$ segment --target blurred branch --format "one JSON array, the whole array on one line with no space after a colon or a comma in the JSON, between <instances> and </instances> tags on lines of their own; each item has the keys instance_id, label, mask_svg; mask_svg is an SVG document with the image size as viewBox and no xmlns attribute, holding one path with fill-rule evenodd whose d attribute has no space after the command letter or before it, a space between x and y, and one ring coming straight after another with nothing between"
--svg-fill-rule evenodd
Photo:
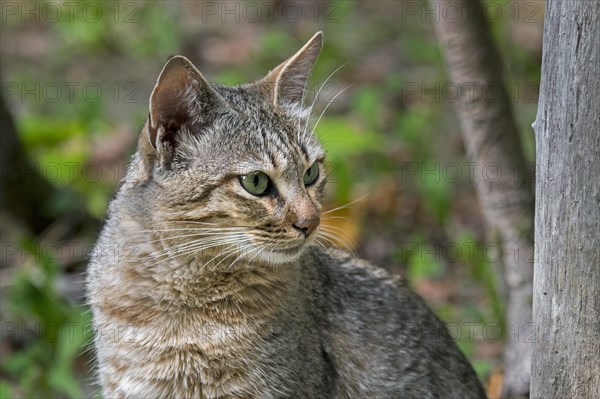
<instances>
[{"instance_id":1,"label":"blurred branch","mask_svg":"<svg viewBox=\"0 0 600 399\"><path fill-rule=\"evenodd\" d=\"M458 20L441 17L435 24L435 30L442 47L451 80L460 87L473 87L472 96L462 96L457 108L461 124L463 137L469 157L476 163L476 187L488 227L492 234L499 237L503 251L502 263L507 297L507 320L511 333L506 343L503 397L526 397L529 391L530 370L532 347L526 338L531 330L532 274L534 196L531 183L524 178L526 167L519 137L502 74L502 60L491 37L488 24L479 0L452 0L453 5L460 7L462 17ZM494 165L500 176L492 182L484 176L489 165ZM482 94L488 88L494 88L498 93L498 97L492 100ZM446 0L430 0L432 5L442 10Z\"/></svg>"},{"instance_id":2,"label":"blurred branch","mask_svg":"<svg viewBox=\"0 0 600 399\"><path fill-rule=\"evenodd\" d=\"M53 198L62 196L73 197L67 188L57 188L50 183L31 162L22 145L13 119L3 101L0 98L0 137L2 144L0 148L0 215L2 219L1 231L3 243L18 244L22 238L22 233L33 236L40 245L49 245L59 248L73 237L79 236L86 230L96 231L100 222L88 212L83 203L74 201L65 213L57 215L51 210L49 205ZM3 256L1 267L21 264L20 252L14 256ZM62 266L66 268L82 263L85 259L71 256L61 260ZM82 241L80 237L76 241Z\"/></svg>"},{"instance_id":3,"label":"blurred branch","mask_svg":"<svg viewBox=\"0 0 600 399\"><path fill-rule=\"evenodd\" d=\"M34 235L40 234L53 222L53 218L43 211L43 205L55 192L55 188L35 169L25 153L20 141L13 118L0 98L0 139L2 143L0 150L0 211L25 223Z\"/></svg>"}]
</instances>

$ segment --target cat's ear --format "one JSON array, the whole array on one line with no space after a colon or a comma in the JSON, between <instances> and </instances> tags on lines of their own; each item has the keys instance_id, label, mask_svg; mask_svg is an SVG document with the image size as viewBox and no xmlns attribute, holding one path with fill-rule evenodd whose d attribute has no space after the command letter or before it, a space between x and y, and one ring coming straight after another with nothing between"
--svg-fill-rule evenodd
<instances>
[{"instance_id":1,"label":"cat's ear","mask_svg":"<svg viewBox=\"0 0 600 399\"><path fill-rule=\"evenodd\" d=\"M149 142L154 149L159 151L164 144L169 143L173 144L180 128L190 120L201 124L206 123L216 105L220 101L220 97L196 68L185 56L174 56L168 60L160 74L150 97L149 118L147 125L147 137Z\"/></svg>"},{"instance_id":2,"label":"cat's ear","mask_svg":"<svg viewBox=\"0 0 600 399\"><path fill-rule=\"evenodd\" d=\"M319 31L295 54L270 72L267 76L257 83L262 92L268 96L275 106L283 102L301 103L303 99L309 75L317 59L322 47L323 39L323 33Z\"/></svg>"}]
</instances>

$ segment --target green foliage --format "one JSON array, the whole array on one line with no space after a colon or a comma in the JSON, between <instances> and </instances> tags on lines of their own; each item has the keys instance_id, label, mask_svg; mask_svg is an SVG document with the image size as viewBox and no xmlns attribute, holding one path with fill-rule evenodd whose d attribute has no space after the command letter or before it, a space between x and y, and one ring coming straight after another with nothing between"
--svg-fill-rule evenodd
<instances>
[{"instance_id":1,"label":"green foliage","mask_svg":"<svg viewBox=\"0 0 600 399\"><path fill-rule=\"evenodd\" d=\"M83 0L76 5L90 12L75 12L69 13L69 18L60 18L54 25L64 41L67 45L90 52L101 50L108 45L111 30L109 22L111 18L107 18L107 7L108 3L98 2L91 0ZM42 3L41 7L44 7L43 2L38 1L38 3ZM51 1L47 0L46 3L51 3Z\"/></svg>"},{"instance_id":2,"label":"green foliage","mask_svg":"<svg viewBox=\"0 0 600 399\"><path fill-rule=\"evenodd\" d=\"M122 8L121 19L117 25L117 30L119 34L119 38L125 39L123 47L124 52L129 53L135 57L151 57L164 58L170 55L177 53L180 46L180 29L177 23L172 22L178 18L173 8L169 7L156 7L148 2L139 3L123 2L121 8ZM128 18L132 20L132 24L127 22ZM129 18L125 10L129 13Z\"/></svg>"},{"instance_id":3,"label":"green foliage","mask_svg":"<svg viewBox=\"0 0 600 399\"><path fill-rule=\"evenodd\" d=\"M398 136L398 138L410 146L411 151L414 155L415 160L428 160L431 156L432 126L432 121L435 121L436 115L431 107L424 104L419 104L407 109L405 112L398 113L395 125L395 131Z\"/></svg>"},{"instance_id":4,"label":"green foliage","mask_svg":"<svg viewBox=\"0 0 600 399\"><path fill-rule=\"evenodd\" d=\"M321 139L328 151L329 175L329 180L336 187L335 197L338 202L345 203L349 201L351 196L351 188L361 179L357 179L361 171L357 164L348 164L347 158L356 158L371 153L375 153L380 147L381 140L377 133L366 131L361 131L346 118L336 117L331 117L323 118L315 128L316 135Z\"/></svg>"},{"instance_id":5,"label":"green foliage","mask_svg":"<svg viewBox=\"0 0 600 399\"><path fill-rule=\"evenodd\" d=\"M383 97L383 90L379 88L371 86L364 86L353 92L353 108L357 115L365 122L367 126L375 127L378 126L382 112L384 108L382 103Z\"/></svg>"},{"instance_id":6,"label":"green foliage","mask_svg":"<svg viewBox=\"0 0 600 399\"><path fill-rule=\"evenodd\" d=\"M425 35L407 35L399 39L400 46L410 59L415 62L427 63L431 65L442 65L443 62L439 48L433 44Z\"/></svg>"},{"instance_id":7,"label":"green foliage","mask_svg":"<svg viewBox=\"0 0 600 399\"><path fill-rule=\"evenodd\" d=\"M57 23L53 24L62 41L70 51L74 50L88 55L118 51L137 57L164 57L176 51L180 42L180 34L178 25L172 21L177 18L172 7L156 7L147 2L130 2L84 0L73 4L75 12L70 12L67 17L59 18Z\"/></svg>"},{"instance_id":8,"label":"green foliage","mask_svg":"<svg viewBox=\"0 0 600 399\"><path fill-rule=\"evenodd\" d=\"M461 261L467 264L469 268L470 275L479 285L483 287L490 305L491 314L483 316L483 319L490 320L497 323L501 328L503 332L506 327L504 312L504 305L498 289L499 282L496 275L493 261L498 259L499 249L497 245L483 244L478 242L473 234L469 232L463 232L457 237L457 242L461 249Z\"/></svg>"},{"instance_id":9,"label":"green foliage","mask_svg":"<svg viewBox=\"0 0 600 399\"><path fill-rule=\"evenodd\" d=\"M24 146L32 159L37 170L54 185L63 189L60 194L53 198L49 204L45 204L53 214L63 214L71 209L74 203L83 201L88 211L93 215L99 218L103 216L114 185L110 180L100 179L101 173L97 165L88 165L92 144L89 139L91 120L85 122L78 120L69 119L49 118L41 116L31 116L18 120L18 126Z\"/></svg>"},{"instance_id":10,"label":"green foliage","mask_svg":"<svg viewBox=\"0 0 600 399\"><path fill-rule=\"evenodd\" d=\"M288 31L280 30L270 30L261 36L259 44L257 47L260 55L265 58L263 61L268 62L273 66L280 62L285 58L291 55L289 49L294 48L296 44ZM270 60L267 58L274 58L274 60Z\"/></svg>"},{"instance_id":11,"label":"green foliage","mask_svg":"<svg viewBox=\"0 0 600 399\"><path fill-rule=\"evenodd\" d=\"M424 200L426 208L440 223L444 223L450 211L450 205L452 189L451 184L448 180L439 177L439 173L437 171L435 174L427 175L417 181L420 183L417 186ZM422 166L425 170L436 170L437 164L431 163L423 163Z\"/></svg>"},{"instance_id":12,"label":"green foliage","mask_svg":"<svg viewBox=\"0 0 600 399\"><path fill-rule=\"evenodd\" d=\"M10 385L6 382L2 381L0 381L0 398L3 399L7 399L13 396L11 394L11 389Z\"/></svg>"},{"instance_id":13,"label":"green foliage","mask_svg":"<svg viewBox=\"0 0 600 399\"><path fill-rule=\"evenodd\" d=\"M19 385L24 397L56 397L83 398L83 391L74 377L75 371L75 361L89 343L91 338L90 315L83 307L69 303L58 294L55 286L59 272L59 267L34 241L23 241L21 245L29 255L35 259L37 263L21 270L14 278L7 305L12 317L11 326L15 326L15 334L25 341L24 349L10 354L0 362L1 371ZM1 388L5 393L11 389L6 381Z\"/></svg>"},{"instance_id":14,"label":"green foliage","mask_svg":"<svg viewBox=\"0 0 600 399\"><path fill-rule=\"evenodd\" d=\"M242 72L234 70L227 70L219 73L216 78L215 81L225 85L230 86L238 85L248 80Z\"/></svg>"},{"instance_id":15,"label":"green foliage","mask_svg":"<svg viewBox=\"0 0 600 399\"><path fill-rule=\"evenodd\" d=\"M487 376L489 376L492 370L492 366L491 362L482 360L477 360L477 359L472 361L472 365L475 371L481 380L482 380Z\"/></svg>"},{"instance_id":16,"label":"green foliage","mask_svg":"<svg viewBox=\"0 0 600 399\"><path fill-rule=\"evenodd\" d=\"M408 253L403 253L399 256L407 260L408 266L407 276L409 281L416 282L426 278L433 278L438 277L442 274L444 267L436 255L432 254L431 248L420 234L416 234L409 240L411 251Z\"/></svg>"}]
</instances>

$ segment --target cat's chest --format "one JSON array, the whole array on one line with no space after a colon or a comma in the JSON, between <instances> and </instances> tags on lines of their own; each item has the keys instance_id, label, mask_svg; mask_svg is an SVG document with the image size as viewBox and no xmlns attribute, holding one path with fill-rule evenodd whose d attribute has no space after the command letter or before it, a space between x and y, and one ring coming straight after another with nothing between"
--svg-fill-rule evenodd
<instances>
[{"instance_id":1,"label":"cat's chest","mask_svg":"<svg viewBox=\"0 0 600 399\"><path fill-rule=\"evenodd\" d=\"M283 361L293 355L289 343L276 344L260 330L253 326L236 326L215 322L178 323L164 321L151 327L130 331L126 339L131 342L137 341L139 346L137 352L144 359L141 366L127 371L131 378L121 378L121 381L133 381L142 376L148 384L143 389L152 396L157 392L163 392L170 397L189 397L190 393L201 392L203 398L244 397L269 397L268 391L274 387L282 388L294 373L294 365Z\"/></svg>"},{"instance_id":2,"label":"cat's chest","mask_svg":"<svg viewBox=\"0 0 600 399\"><path fill-rule=\"evenodd\" d=\"M133 329L131 338L146 350L150 350L156 358L161 360L164 367L178 374L186 374L199 373L205 368L209 369L229 367L234 368L238 365L240 357L249 355L249 348L253 347L255 351L260 349L262 341L260 332L256 327L247 325L232 325L218 322L201 320L172 322L174 321L166 319L147 327Z\"/></svg>"}]
</instances>

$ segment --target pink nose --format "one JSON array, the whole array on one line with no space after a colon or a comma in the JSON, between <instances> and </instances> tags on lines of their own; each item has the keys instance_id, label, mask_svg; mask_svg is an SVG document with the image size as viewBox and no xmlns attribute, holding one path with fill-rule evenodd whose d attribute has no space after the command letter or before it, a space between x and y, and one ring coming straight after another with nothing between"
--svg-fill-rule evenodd
<instances>
[{"instance_id":1,"label":"pink nose","mask_svg":"<svg viewBox=\"0 0 600 399\"><path fill-rule=\"evenodd\" d=\"M305 236L309 236L315 229L319 225L320 221L319 216L313 216L313 217L301 219L294 223L293 227L302 232Z\"/></svg>"}]
</instances>

